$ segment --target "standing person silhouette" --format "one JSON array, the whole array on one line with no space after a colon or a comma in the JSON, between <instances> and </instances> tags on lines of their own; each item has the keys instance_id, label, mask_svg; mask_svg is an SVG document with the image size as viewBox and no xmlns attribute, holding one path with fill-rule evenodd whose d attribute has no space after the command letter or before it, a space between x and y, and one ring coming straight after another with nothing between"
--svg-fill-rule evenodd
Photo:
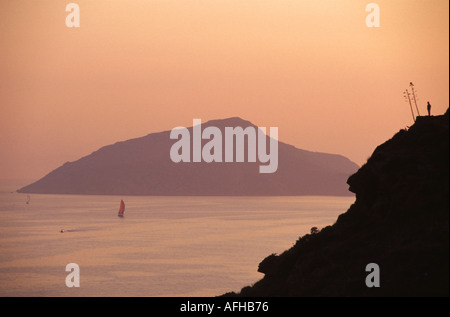
<instances>
[{"instance_id":1,"label":"standing person silhouette","mask_svg":"<svg viewBox=\"0 0 450 317\"><path fill-rule=\"evenodd\" d=\"M428 116L432 115L431 114L431 105L428 100L427 105Z\"/></svg>"}]
</instances>

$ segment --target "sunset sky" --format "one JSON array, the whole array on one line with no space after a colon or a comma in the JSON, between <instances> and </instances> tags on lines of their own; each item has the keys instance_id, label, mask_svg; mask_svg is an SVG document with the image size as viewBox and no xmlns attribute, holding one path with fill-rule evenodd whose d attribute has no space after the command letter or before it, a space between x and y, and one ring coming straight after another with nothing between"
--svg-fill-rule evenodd
<instances>
[{"instance_id":1,"label":"sunset sky","mask_svg":"<svg viewBox=\"0 0 450 317\"><path fill-rule=\"evenodd\" d=\"M80 6L80 28L69 28L65 25L67 1L55 0L36 1L2 0L0 4L0 178L36 180L68 161L75 161L105 145L181 126L191 126L194 117L203 121L238 116L262 127L278 127L279 140L307 150L342 154L361 166L376 147L401 129L412 124L411 112L402 92L413 82L418 92L420 113L425 115L427 100L432 104L432 114L443 114L449 106L449 0L307 0L90 0L73 1ZM365 6L373 1L380 6L380 28L367 28Z\"/></svg>"}]
</instances>

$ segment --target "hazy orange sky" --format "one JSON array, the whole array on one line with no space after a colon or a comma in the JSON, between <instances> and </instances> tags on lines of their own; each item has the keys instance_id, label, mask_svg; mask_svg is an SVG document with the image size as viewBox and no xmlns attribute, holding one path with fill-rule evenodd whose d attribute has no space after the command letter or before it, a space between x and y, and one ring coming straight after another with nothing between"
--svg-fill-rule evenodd
<instances>
[{"instance_id":1,"label":"hazy orange sky","mask_svg":"<svg viewBox=\"0 0 450 317\"><path fill-rule=\"evenodd\" d=\"M80 28L69 28L65 25L67 1L55 0L36 1L2 0L0 4L0 100L1 104L0 139L0 178L24 178L36 180L67 161L74 161L108 144L182 126L191 126L193 117L206 120L239 116L259 126L277 126L279 140L307 150L341 154L362 165L377 146L402 128L412 124L410 109L402 94L412 80L418 90L421 115L426 112L426 102L431 101L433 114L442 114L449 105L449 0L383 0L375 1L353 0L145 0L72 1L80 5ZM380 28L368 28L365 23L367 13L364 8L372 1L380 6Z\"/></svg>"}]
</instances>

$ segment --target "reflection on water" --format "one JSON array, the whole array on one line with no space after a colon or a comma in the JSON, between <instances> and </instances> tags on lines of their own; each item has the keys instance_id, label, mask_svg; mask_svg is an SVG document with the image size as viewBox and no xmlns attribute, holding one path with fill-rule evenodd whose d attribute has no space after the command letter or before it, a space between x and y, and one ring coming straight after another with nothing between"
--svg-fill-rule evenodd
<instances>
[{"instance_id":1,"label":"reflection on water","mask_svg":"<svg viewBox=\"0 0 450 317\"><path fill-rule=\"evenodd\" d=\"M3 191L0 195L0 296L214 296L230 291L238 291L244 286L254 283L263 276L257 272L258 263L269 254L282 252L293 245L300 235L307 234L312 226L322 227L333 224L338 215L346 211L353 201L354 197L132 197L110 196L44 195L31 195L30 203L26 205L27 195ZM65 286L66 264L74 262L80 266L80 288L69 288ZM125 218L116 217L121 198L126 202Z\"/></svg>"}]
</instances>

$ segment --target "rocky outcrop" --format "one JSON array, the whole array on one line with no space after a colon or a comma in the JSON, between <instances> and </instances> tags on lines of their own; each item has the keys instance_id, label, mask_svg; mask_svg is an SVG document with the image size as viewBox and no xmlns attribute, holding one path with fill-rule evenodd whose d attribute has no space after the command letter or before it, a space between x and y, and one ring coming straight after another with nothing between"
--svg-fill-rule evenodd
<instances>
[{"instance_id":1,"label":"rocky outcrop","mask_svg":"<svg viewBox=\"0 0 450 317\"><path fill-rule=\"evenodd\" d=\"M338 217L336 223L315 233L302 236L292 248L279 255L271 254L259 264L259 271L266 275L252 286L244 287L238 294L229 293L225 296L449 296L449 116L447 111L445 115L432 117L418 117L414 125L408 129L399 131L392 139L377 147L365 165L348 179L349 189L356 194L356 201L347 211ZM369 273L365 270L368 263L377 263L380 269L380 287L366 287L366 278Z\"/></svg>"}]
</instances>

